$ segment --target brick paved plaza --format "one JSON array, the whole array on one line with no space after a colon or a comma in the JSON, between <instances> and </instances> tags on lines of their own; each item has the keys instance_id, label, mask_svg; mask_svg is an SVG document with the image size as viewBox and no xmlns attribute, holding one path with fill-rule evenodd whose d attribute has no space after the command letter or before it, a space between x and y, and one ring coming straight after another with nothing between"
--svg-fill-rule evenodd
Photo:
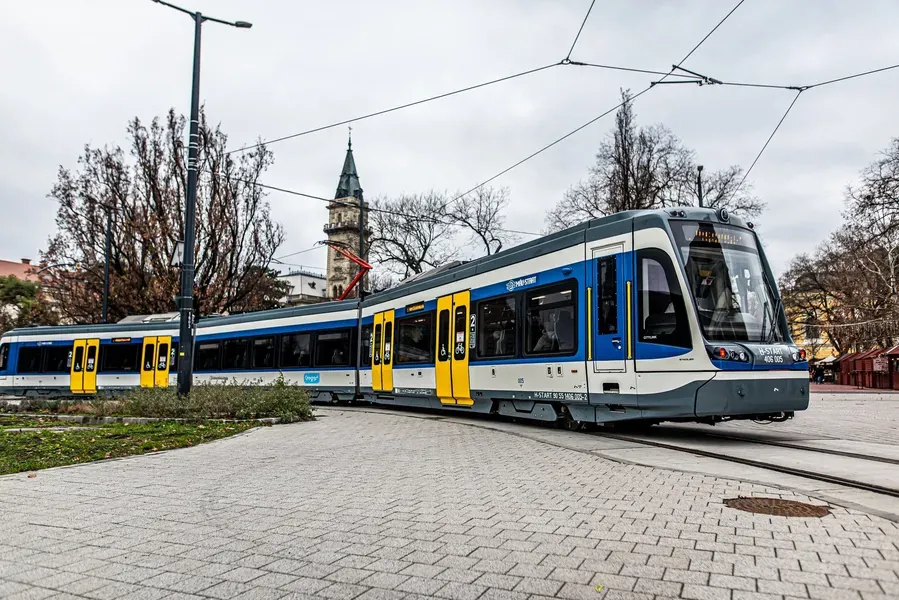
<instances>
[{"instance_id":1,"label":"brick paved plaza","mask_svg":"<svg viewBox=\"0 0 899 600\"><path fill-rule=\"evenodd\" d=\"M804 598L874 600L899 598L899 524L840 508L823 519L772 518L724 508L722 499L746 494L806 499L761 486L691 474L622 464L517 435L425 417L332 410L320 411L316 422L267 428L204 446L147 456L0 478L0 599L261 599L352 598L567 599L659 598L732 599Z\"/></svg>"}]
</instances>

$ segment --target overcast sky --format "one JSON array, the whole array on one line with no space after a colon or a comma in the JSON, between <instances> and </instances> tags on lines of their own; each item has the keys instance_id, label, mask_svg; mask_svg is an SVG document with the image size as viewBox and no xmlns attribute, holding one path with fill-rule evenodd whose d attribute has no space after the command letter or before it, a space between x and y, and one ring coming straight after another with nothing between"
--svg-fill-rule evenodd
<instances>
[{"instance_id":1,"label":"overcast sky","mask_svg":"<svg viewBox=\"0 0 899 600\"><path fill-rule=\"evenodd\" d=\"M564 59L590 0L409 0L305 2L286 0L183 0L184 5L219 18L252 21L250 31L207 22L203 31L202 97L210 120L220 122L235 148L261 137L270 139ZM147 121L173 107L188 112L193 35L191 18L147 0L43 0L5 3L0 26L0 133L0 259L36 258L54 229L55 203L46 197L60 165L74 167L84 144L123 144L127 120L136 115ZM435 189L466 190L616 104L621 86L641 90L654 76L571 67L569 65L354 124L354 152L366 198ZM805 92L750 176L756 191L769 205L758 226L775 269L780 272L793 254L811 249L839 224L844 187L898 134L899 69ZM899 62L899 4L893 0L747 0L684 66L722 80L802 85ZM750 164L795 94L784 90L672 85L658 86L634 103L640 124L664 123L692 148L707 169ZM576 60L663 70L684 56L734 4L731 0L635 0L609 3L598 0L572 57ZM612 126L610 115L494 182L512 189L508 227L540 232L545 211L591 166L597 146ZM271 145L277 161L263 182L333 198L346 146L346 126ZM305 249L324 238L325 204L273 192L268 198L287 235L280 256ZM323 268L325 251L316 249L289 261Z\"/></svg>"}]
</instances>

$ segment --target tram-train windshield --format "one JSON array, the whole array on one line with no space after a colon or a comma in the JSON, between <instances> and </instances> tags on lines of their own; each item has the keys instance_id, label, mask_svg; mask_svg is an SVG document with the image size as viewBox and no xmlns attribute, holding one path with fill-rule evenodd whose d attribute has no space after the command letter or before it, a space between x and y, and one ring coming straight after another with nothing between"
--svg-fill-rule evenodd
<instances>
[{"instance_id":1,"label":"tram-train windshield","mask_svg":"<svg viewBox=\"0 0 899 600\"><path fill-rule=\"evenodd\" d=\"M688 286L697 308L701 326L706 339L713 341L739 341L769 343L785 341L777 314L779 310L761 262L755 236L749 231L736 227L706 222L672 222L671 227L685 267Z\"/></svg>"}]
</instances>

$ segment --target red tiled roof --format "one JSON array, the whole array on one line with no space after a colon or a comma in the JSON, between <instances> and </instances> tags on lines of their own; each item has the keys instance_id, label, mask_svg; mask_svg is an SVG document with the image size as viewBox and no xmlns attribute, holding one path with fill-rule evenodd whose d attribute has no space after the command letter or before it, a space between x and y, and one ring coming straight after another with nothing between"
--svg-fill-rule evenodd
<instances>
[{"instance_id":1,"label":"red tiled roof","mask_svg":"<svg viewBox=\"0 0 899 600\"><path fill-rule=\"evenodd\" d=\"M22 262L16 262L4 260L0 260L0 276L14 276L21 280L37 282L40 278L33 273L36 269L35 265Z\"/></svg>"}]
</instances>

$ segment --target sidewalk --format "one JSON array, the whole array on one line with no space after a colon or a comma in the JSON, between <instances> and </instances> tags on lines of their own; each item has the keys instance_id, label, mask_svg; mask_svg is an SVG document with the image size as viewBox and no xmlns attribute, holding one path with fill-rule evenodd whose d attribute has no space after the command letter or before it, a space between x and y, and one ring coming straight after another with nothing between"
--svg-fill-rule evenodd
<instances>
[{"instance_id":1,"label":"sidewalk","mask_svg":"<svg viewBox=\"0 0 899 600\"><path fill-rule=\"evenodd\" d=\"M827 383L822 384L810 383L810 393L869 393L899 394L899 390L872 388L864 388L848 385L843 385Z\"/></svg>"}]
</instances>

